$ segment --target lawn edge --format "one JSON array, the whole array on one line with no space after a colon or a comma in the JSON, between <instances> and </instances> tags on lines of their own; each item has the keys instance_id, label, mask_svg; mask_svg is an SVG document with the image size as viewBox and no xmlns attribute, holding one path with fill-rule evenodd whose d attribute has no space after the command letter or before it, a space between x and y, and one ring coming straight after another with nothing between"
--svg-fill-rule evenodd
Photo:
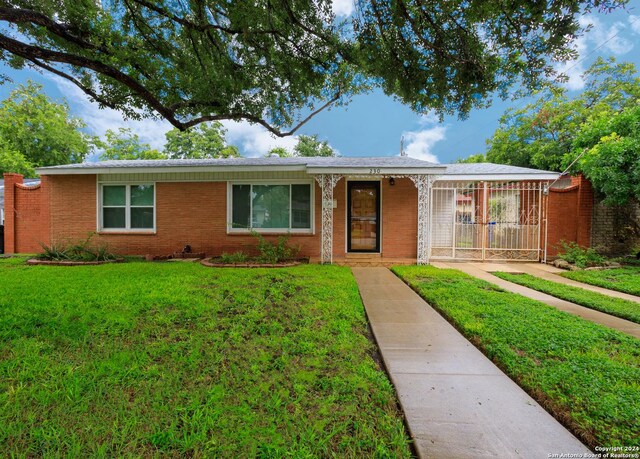
<instances>
[{"instance_id":1,"label":"lawn edge","mask_svg":"<svg viewBox=\"0 0 640 459\"><path fill-rule=\"evenodd\" d=\"M570 274L574 271L564 272L558 274L567 279L589 285L606 289L611 290L618 292L640 297L639 292L633 292L615 285L608 284L606 285L602 283L588 282L583 279L578 280L571 277L567 274Z\"/></svg>"},{"instance_id":2,"label":"lawn edge","mask_svg":"<svg viewBox=\"0 0 640 459\"><path fill-rule=\"evenodd\" d=\"M606 314L638 324L640 324L640 318L629 316L627 314L614 312L595 307L593 305L583 302L579 302L573 299L564 298L548 291L542 290L533 286L520 283L510 279L504 278L498 275L502 273L507 274L513 274L515 273L503 272L492 272L491 274L505 281L509 282L552 296L561 300L576 304L583 307ZM567 285L566 287L570 287L583 290L588 294L600 295L606 297L607 295L573 286ZM555 284L560 286L564 286L561 283L541 278L531 275L538 280ZM611 299L624 301L628 301L623 298L617 298L611 297ZM629 301L631 305L634 302ZM638 308L640 309L640 304L638 304ZM527 273L521 273L526 275Z\"/></svg>"},{"instance_id":3,"label":"lawn edge","mask_svg":"<svg viewBox=\"0 0 640 459\"><path fill-rule=\"evenodd\" d=\"M375 334L371 325L371 321L359 288L358 286L358 295L361 301L367 323L367 333L366 337L373 345L373 351L371 357L376 363L381 362L380 370L384 372L387 378L393 387L395 403L398 410L402 415L402 420L405 432L409 440L407 444L412 458L418 459L421 457L418 452L415 441L416 437L413 433L410 426L403 406L398 394L396 385L393 377L389 371L387 363L381 351ZM355 282L355 278L350 268L350 270Z\"/></svg>"}]
</instances>

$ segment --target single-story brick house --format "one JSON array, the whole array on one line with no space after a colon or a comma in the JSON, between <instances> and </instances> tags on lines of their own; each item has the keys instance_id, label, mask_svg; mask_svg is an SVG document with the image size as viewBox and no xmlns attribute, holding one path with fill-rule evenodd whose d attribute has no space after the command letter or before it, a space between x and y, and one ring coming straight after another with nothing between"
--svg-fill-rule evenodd
<instances>
[{"instance_id":1,"label":"single-story brick house","mask_svg":"<svg viewBox=\"0 0 640 459\"><path fill-rule=\"evenodd\" d=\"M35 189L22 185L20 175L5 173L6 199L15 210L6 214L5 244L7 253L38 252L40 243L78 241L93 232L117 254L167 255L189 244L194 251L214 256L239 250L251 251L257 243L249 231L253 229L269 237L289 233L291 243L300 246L302 256L310 257L312 261L342 263L367 261L428 263L432 259L499 260L542 260L553 232L549 230L547 186L558 178L558 173L494 164L436 164L407 157L341 158L285 158L281 157L197 160L107 161L38 168L42 183Z\"/></svg>"}]
</instances>

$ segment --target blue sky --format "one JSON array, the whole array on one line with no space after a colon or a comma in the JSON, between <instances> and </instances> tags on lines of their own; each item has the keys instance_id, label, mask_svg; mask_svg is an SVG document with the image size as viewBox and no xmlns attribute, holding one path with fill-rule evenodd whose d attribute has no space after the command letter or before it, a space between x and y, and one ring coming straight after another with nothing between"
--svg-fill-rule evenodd
<instances>
[{"instance_id":1,"label":"blue sky","mask_svg":"<svg viewBox=\"0 0 640 459\"><path fill-rule=\"evenodd\" d=\"M420 116L393 99L378 91L355 97L348 106L331 109L316 116L297 133L302 134L317 134L343 156L391 156L399 154L400 140L404 136L405 148L409 156L445 163L473 154L484 152L486 139L490 138L497 126L499 118L507 108L526 104L527 100L505 101L495 100L491 108L473 111L465 121L449 116L441 123L433 116ZM619 61L634 62L640 69L640 0L631 0L626 11L620 10L610 14L591 14L580 18L583 25L592 24L591 30L574 43L580 57L575 61L558 65L569 76L568 89L578 92L582 87L581 73L597 58L613 56ZM80 90L60 78L26 69L18 71L9 68L0 70L12 77L13 82L0 86L0 98L5 98L14 85L30 79L43 85L47 94L54 99L65 98L70 104L73 114L84 119L90 132L102 136L106 130L129 126L142 140L160 149L165 141L164 133L172 127L166 122L153 120L125 121L118 112L100 109L88 100ZM292 147L296 142L295 137L274 138L261 127L247 123L225 122L228 142L237 145L244 156L261 156L274 146ZM334 11L340 16L348 16L353 10L352 0L334 0Z\"/></svg>"}]
</instances>

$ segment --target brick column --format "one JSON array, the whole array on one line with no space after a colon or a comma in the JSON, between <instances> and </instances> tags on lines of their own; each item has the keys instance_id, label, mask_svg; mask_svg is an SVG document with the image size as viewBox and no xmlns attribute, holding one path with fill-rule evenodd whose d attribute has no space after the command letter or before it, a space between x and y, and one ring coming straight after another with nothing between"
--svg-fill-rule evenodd
<instances>
[{"instance_id":1,"label":"brick column","mask_svg":"<svg viewBox=\"0 0 640 459\"><path fill-rule=\"evenodd\" d=\"M16 184L23 184L23 175L12 173L4 173L4 183L5 199L4 206L5 216L4 239L4 250L6 254L11 254L15 253L15 221L16 217L15 206Z\"/></svg>"},{"instance_id":2,"label":"brick column","mask_svg":"<svg viewBox=\"0 0 640 459\"><path fill-rule=\"evenodd\" d=\"M576 177L572 177L572 183L576 183L578 186L578 195L576 212L578 220L578 226L576 232L576 241L580 246L587 247L591 247L591 227L593 210L594 196L592 185L583 175L579 175Z\"/></svg>"}]
</instances>

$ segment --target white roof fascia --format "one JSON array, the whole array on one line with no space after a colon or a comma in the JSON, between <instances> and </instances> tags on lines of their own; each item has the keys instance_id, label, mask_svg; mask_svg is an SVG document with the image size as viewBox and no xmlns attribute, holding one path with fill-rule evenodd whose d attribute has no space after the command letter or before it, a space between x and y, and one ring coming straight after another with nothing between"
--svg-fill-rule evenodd
<instances>
[{"instance_id":1,"label":"white roof fascia","mask_svg":"<svg viewBox=\"0 0 640 459\"><path fill-rule=\"evenodd\" d=\"M35 171L40 175L82 175L105 174L154 173L180 173L203 172L253 172L276 171L306 171L306 165L273 166L269 165L262 166L187 166L165 167L111 167L51 168L39 168Z\"/></svg>"},{"instance_id":2,"label":"white roof fascia","mask_svg":"<svg viewBox=\"0 0 640 459\"><path fill-rule=\"evenodd\" d=\"M529 174L525 173L516 173L512 174L506 173L504 174L459 174L455 175L451 174L441 175L437 177L436 181L505 181L542 180L555 180L562 174L556 173L533 173Z\"/></svg>"},{"instance_id":3,"label":"white roof fascia","mask_svg":"<svg viewBox=\"0 0 640 459\"><path fill-rule=\"evenodd\" d=\"M206 172L250 172L283 171L306 172L310 174L334 174L375 175L409 175L422 174L437 175L445 172L446 168L442 167L424 168L367 167L308 167L302 163L298 165L286 165L238 166L187 166L165 167L97 167L39 168L35 171L40 175L74 175L113 174L156 173L175 173Z\"/></svg>"},{"instance_id":4,"label":"white roof fascia","mask_svg":"<svg viewBox=\"0 0 640 459\"><path fill-rule=\"evenodd\" d=\"M365 175L436 175L443 174L447 169L443 167L423 168L408 168L386 167L308 167L307 172L311 174L316 174Z\"/></svg>"}]
</instances>

